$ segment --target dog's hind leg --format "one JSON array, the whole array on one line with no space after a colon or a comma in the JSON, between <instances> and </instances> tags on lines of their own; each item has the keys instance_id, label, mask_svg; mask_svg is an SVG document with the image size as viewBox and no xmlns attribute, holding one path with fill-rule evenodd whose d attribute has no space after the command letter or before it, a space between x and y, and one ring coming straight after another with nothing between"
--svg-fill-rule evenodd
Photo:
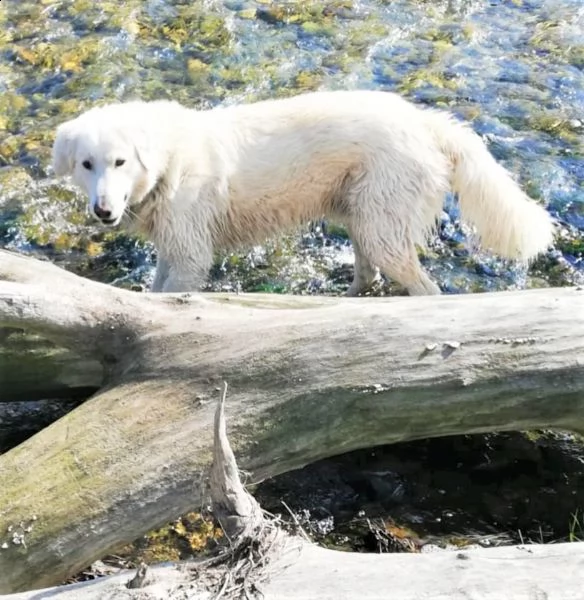
<instances>
[{"instance_id":1,"label":"dog's hind leg","mask_svg":"<svg viewBox=\"0 0 584 600\"><path fill-rule=\"evenodd\" d=\"M410 295L435 295L441 293L440 288L430 279L421 266L416 250L415 241L424 238L423 225L416 227L410 215L404 215L401 210L412 211L412 204L391 202L391 195L378 194L379 199L369 196L367 202L356 202L350 229L355 247L359 249L360 264L375 265L387 276L405 287Z\"/></svg>"},{"instance_id":2,"label":"dog's hind leg","mask_svg":"<svg viewBox=\"0 0 584 600\"><path fill-rule=\"evenodd\" d=\"M390 245L387 241L392 237L391 224L387 223L388 231L384 232L382 228L376 227L369 231L367 239L361 243L371 263L376 264L383 273L406 288L409 295L439 295L441 291L437 284L432 281L422 268L414 244L408 239L400 239L398 243L394 239Z\"/></svg>"},{"instance_id":3,"label":"dog's hind leg","mask_svg":"<svg viewBox=\"0 0 584 600\"><path fill-rule=\"evenodd\" d=\"M356 296L370 288L377 276L377 270L371 263L362 249L356 235L350 234L355 256L354 263L354 275L353 280L347 292L347 296Z\"/></svg>"},{"instance_id":4,"label":"dog's hind leg","mask_svg":"<svg viewBox=\"0 0 584 600\"><path fill-rule=\"evenodd\" d=\"M430 279L420 264L414 244L408 244L407 247L393 253L385 263L379 263L381 271L387 276L395 280L404 286L407 290L409 295L413 296L418 295L440 295L441 291L438 285Z\"/></svg>"},{"instance_id":5,"label":"dog's hind leg","mask_svg":"<svg viewBox=\"0 0 584 600\"><path fill-rule=\"evenodd\" d=\"M346 215L354 243L369 264L377 267L387 276L405 287L410 295L433 295L441 293L440 289L425 273L419 261L415 244L422 244L440 212L447 181L444 175L446 168L439 160L437 164L423 164L415 160L396 160L394 156L389 170L379 156L352 181L345 194Z\"/></svg>"}]
</instances>

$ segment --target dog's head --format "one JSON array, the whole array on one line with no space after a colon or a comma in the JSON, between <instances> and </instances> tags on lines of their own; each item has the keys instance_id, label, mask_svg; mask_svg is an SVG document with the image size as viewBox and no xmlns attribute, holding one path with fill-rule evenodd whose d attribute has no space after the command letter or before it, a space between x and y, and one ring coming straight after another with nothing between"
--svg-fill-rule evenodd
<instances>
[{"instance_id":1,"label":"dog's head","mask_svg":"<svg viewBox=\"0 0 584 600\"><path fill-rule=\"evenodd\" d=\"M129 205L140 202L155 184L158 176L153 141L148 134L147 123L140 123L136 109L132 110L132 103L95 108L70 121L66 122L58 127L53 148L53 166L56 176L72 175L75 183L87 193L91 213L103 223L114 226L119 223Z\"/></svg>"}]
</instances>

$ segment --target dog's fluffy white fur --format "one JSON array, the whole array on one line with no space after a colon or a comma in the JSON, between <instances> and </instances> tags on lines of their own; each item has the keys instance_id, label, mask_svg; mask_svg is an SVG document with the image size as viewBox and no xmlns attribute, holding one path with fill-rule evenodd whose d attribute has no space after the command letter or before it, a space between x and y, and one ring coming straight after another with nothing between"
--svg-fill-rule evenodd
<instances>
[{"instance_id":1,"label":"dog's fluffy white fur","mask_svg":"<svg viewBox=\"0 0 584 600\"><path fill-rule=\"evenodd\" d=\"M376 274L375 267L407 288L410 294L437 294L440 288L422 271L414 245L423 244L441 212L446 191L458 192L463 219L476 227L483 246L507 258L531 259L552 244L552 220L544 208L527 198L506 170L495 161L479 137L445 112L423 109L389 92L341 91L303 94L292 98L197 111L166 101L123 103L94 108L58 128L52 155L56 175L73 174L75 182L87 192L93 212L108 224L128 224L146 234L156 245L160 258L152 291L178 292L195 290L205 281L215 249L260 242L282 230L325 215L347 226L355 251L355 275L348 294L355 295L370 286Z\"/></svg>"}]
</instances>

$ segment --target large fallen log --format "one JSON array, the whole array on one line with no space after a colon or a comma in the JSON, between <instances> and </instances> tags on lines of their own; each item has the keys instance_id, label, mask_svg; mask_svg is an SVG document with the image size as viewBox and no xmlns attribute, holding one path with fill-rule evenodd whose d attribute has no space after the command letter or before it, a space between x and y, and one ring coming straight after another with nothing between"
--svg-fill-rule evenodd
<instances>
[{"instance_id":1,"label":"large fallen log","mask_svg":"<svg viewBox=\"0 0 584 600\"><path fill-rule=\"evenodd\" d=\"M449 551L420 555L368 555L347 553L320 548L299 537L292 537L280 530L277 523L263 515L259 505L245 490L239 478L236 462L225 433L224 397L219 404L215 419L214 454L211 470L211 496L214 514L218 517L229 540L213 558L157 567L149 570L144 564L130 577L128 571L89 582L6 596L7 600L32 600L43 597L59 600L102 600L135 598L137 587L140 598L151 600L261 598L265 600L301 600L376 599L390 597L395 600L461 600L466 599L489 600L579 600L581 596L580 572L584 557L584 544L531 545L454 552Z\"/></svg>"},{"instance_id":2,"label":"large fallen log","mask_svg":"<svg viewBox=\"0 0 584 600\"><path fill-rule=\"evenodd\" d=\"M448 551L424 554L367 554L347 553L300 543L274 564L275 572L261 589L263 600L379 600L387 598L400 600L582 600L581 572L584 561L584 543L569 543L476 549L462 552ZM135 573L131 571L104 578L77 584L44 590L44 596L37 591L6 595L4 600L123 600L136 599L136 592L125 587ZM175 599L206 600L214 597L203 591L196 593L188 564L159 566L150 569L150 584L141 591L140 600L171 600ZM189 596L180 594L187 589Z\"/></svg>"},{"instance_id":3,"label":"large fallen log","mask_svg":"<svg viewBox=\"0 0 584 600\"><path fill-rule=\"evenodd\" d=\"M0 251L0 327L17 328L75 352L82 360L99 361L103 370L102 388L89 400L35 436L0 457L0 593L54 585L115 547L197 506L205 494L212 449L213 406L223 380L230 382L230 435L239 464L248 471L252 482L346 451L384 443L453 434L548 427L584 432L583 293L575 288L428 298L359 299L213 295L173 296L137 294L81 279L48 263ZM11 380L12 392L18 394L18 382Z\"/></svg>"}]
</instances>

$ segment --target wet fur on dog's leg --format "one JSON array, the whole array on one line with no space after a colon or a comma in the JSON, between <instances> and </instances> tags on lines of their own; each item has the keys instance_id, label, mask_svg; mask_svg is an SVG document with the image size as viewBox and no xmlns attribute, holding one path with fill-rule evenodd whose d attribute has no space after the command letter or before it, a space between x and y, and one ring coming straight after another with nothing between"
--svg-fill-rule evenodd
<instances>
[{"instance_id":1,"label":"wet fur on dog's leg","mask_svg":"<svg viewBox=\"0 0 584 600\"><path fill-rule=\"evenodd\" d=\"M170 269L170 263L159 254L157 261L155 275L151 288L151 292L156 293L162 292L165 283L168 277Z\"/></svg>"}]
</instances>

